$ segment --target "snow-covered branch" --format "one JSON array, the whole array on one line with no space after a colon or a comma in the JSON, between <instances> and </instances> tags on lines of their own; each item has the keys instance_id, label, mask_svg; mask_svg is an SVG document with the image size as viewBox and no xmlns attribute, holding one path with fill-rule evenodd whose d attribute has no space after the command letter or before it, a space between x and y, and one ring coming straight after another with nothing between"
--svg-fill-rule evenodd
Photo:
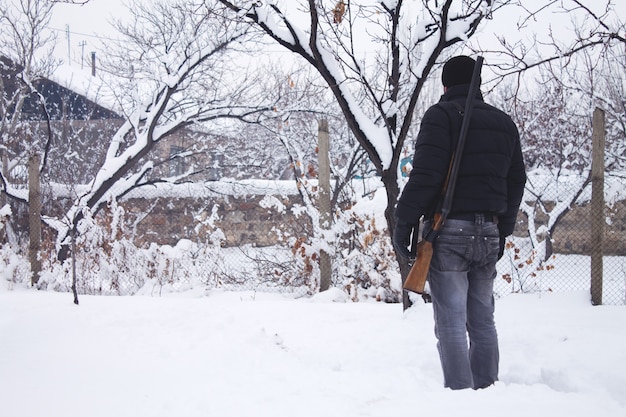
<instances>
[{"instance_id":1,"label":"snow-covered branch","mask_svg":"<svg viewBox=\"0 0 626 417\"><path fill-rule=\"evenodd\" d=\"M382 2L375 4L351 1L340 24L333 22L322 5L315 1L297 2L300 13L278 2L220 1L251 21L282 46L304 58L315 67L331 89L355 136L381 174L394 166L404 143L423 81L436 63L437 58L443 49L472 35L483 16L487 13L490 2L482 1L458 2L451 0L426 4L419 14L403 3ZM375 57L394 56L381 73L381 66ZM394 125L392 114L402 114L402 127ZM344 31L339 25L347 26Z\"/></svg>"},{"instance_id":2,"label":"snow-covered branch","mask_svg":"<svg viewBox=\"0 0 626 417\"><path fill-rule=\"evenodd\" d=\"M233 68L229 66L229 51L248 34L249 28L222 18L220 8L210 2L190 2L182 1L175 4L156 3L152 5L138 4L131 6L136 18L131 26L118 25L125 38L119 56L109 59L109 83L121 86L114 91L120 91L117 100L126 115L126 120L111 140L104 160L85 193L77 198L63 216L67 221L59 223L57 243L60 260L67 256L68 247L66 240L82 218L85 208L95 212L107 201L119 198L135 187L147 184L142 179L154 168L154 161L150 159L150 153L156 145L182 129L189 126L225 118L246 118L272 108L269 96L255 106L238 102L255 81L249 78L231 86L229 82ZM120 85L118 76L127 74ZM145 60L146 55L153 56L154 60Z\"/></svg>"},{"instance_id":3,"label":"snow-covered branch","mask_svg":"<svg viewBox=\"0 0 626 417\"><path fill-rule=\"evenodd\" d=\"M607 51L616 48L622 52L626 42L626 26L623 16L619 14L620 0L601 0L590 3L577 0L562 0L528 5L521 1L513 2L520 10L516 33L499 35L500 48L485 50L477 48L487 55L497 56L498 64L491 66L499 76L504 76L522 73L560 61L568 62L575 61L577 56L591 50ZM546 28L538 31L538 27Z\"/></svg>"},{"instance_id":4,"label":"snow-covered branch","mask_svg":"<svg viewBox=\"0 0 626 417\"><path fill-rule=\"evenodd\" d=\"M218 0L237 13L238 17L261 29L269 38L309 63L321 76L331 91L352 133L381 177L386 190L387 204L385 214L390 234L395 226L395 204L400 193L399 162L405 151L405 142L411 128L416 107L426 79L439 62L444 49L473 35L482 19L491 12L491 0L445 0L440 2L348 1L337 19L337 10L328 9L329 2L295 0L288 3L276 0L258 1ZM398 258L403 275L408 272L408 263Z\"/></svg>"}]
</instances>

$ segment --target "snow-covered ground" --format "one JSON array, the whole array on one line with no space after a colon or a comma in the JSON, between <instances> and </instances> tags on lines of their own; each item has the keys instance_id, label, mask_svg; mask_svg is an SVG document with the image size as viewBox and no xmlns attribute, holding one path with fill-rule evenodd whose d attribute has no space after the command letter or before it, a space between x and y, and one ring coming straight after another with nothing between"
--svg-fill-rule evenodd
<instances>
[{"instance_id":1,"label":"snow-covered ground","mask_svg":"<svg viewBox=\"0 0 626 417\"><path fill-rule=\"evenodd\" d=\"M342 302L344 297L335 289L308 299L272 294L196 290L162 297L110 297L80 296L80 306L73 305L71 294L18 289L7 291L4 284L0 291L0 415L6 417L177 416L274 416L348 417L355 416L533 416L626 416L626 309L622 306L590 306L588 292L509 295L496 301L501 353L500 382L483 391L452 391L444 389L435 345L431 305L419 303L404 313L400 304Z\"/></svg>"}]
</instances>

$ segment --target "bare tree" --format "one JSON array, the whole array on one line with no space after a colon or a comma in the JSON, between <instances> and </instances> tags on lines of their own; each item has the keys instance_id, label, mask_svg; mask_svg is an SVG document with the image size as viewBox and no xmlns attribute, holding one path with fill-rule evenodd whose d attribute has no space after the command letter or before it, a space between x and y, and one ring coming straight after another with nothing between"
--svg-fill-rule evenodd
<instances>
[{"instance_id":1,"label":"bare tree","mask_svg":"<svg viewBox=\"0 0 626 417\"><path fill-rule=\"evenodd\" d=\"M151 4L136 1L130 5L130 13L134 16L130 24L118 26L124 38L119 46L110 49L119 53L108 62L109 72L115 75L108 79L116 92L115 99L124 112L125 122L110 141L105 159L93 180L60 218L50 218L45 221L58 231L57 244L60 260L66 259L69 250L68 241L71 232L75 231L86 210L96 213L108 200L120 198L132 189L159 181L177 181L181 176L170 178L148 178L155 165L149 154L157 144L183 128L227 118L243 119L256 118L261 111L271 109L267 97L259 93L255 99L247 95L253 80L244 72L238 72L235 60L230 54L249 34L249 28L222 17L220 7L210 1L182 1L173 2L157 1ZM122 83L115 82L122 76Z\"/></svg>"},{"instance_id":2,"label":"bare tree","mask_svg":"<svg viewBox=\"0 0 626 417\"><path fill-rule=\"evenodd\" d=\"M37 82L51 73L57 64L52 55L55 39L54 35L47 28L54 4L47 0L28 0L19 2L0 5L0 64L2 68L0 80L0 90L2 94L0 105L0 135L2 142L0 149L2 167L0 174L2 193L18 201L26 202L26 198L14 189L10 176L18 166L25 167L30 156L36 153L41 155L42 166L46 161L45 152L49 149L52 133L49 127L43 131L33 131L24 120L23 107L28 100L44 115L44 121L50 123L45 101L37 86Z\"/></svg>"},{"instance_id":3,"label":"bare tree","mask_svg":"<svg viewBox=\"0 0 626 417\"><path fill-rule=\"evenodd\" d=\"M545 72L552 83L558 85L566 94L580 99L588 105L584 109L584 117L589 121L594 107L600 107L605 111L607 120L606 153L607 158L606 165L607 174L611 176L623 171L626 165L626 45L616 45L610 48L586 49L578 53L575 58L566 62L548 63L545 67Z\"/></svg>"},{"instance_id":4,"label":"bare tree","mask_svg":"<svg viewBox=\"0 0 626 417\"><path fill-rule=\"evenodd\" d=\"M485 0L424 2L420 4L398 1L365 2L341 0L335 3L314 0L291 2L289 6L275 1L237 1L219 0L261 29L277 43L303 58L318 71L331 90L354 136L380 174L387 192L387 208L385 214L391 234L395 225L394 208L400 189L398 182L398 164L413 118L415 108L426 79L436 66L442 52L448 47L473 35L482 19L491 12L491 0ZM403 277L408 271L408 264L399 257Z\"/></svg>"},{"instance_id":5,"label":"bare tree","mask_svg":"<svg viewBox=\"0 0 626 417\"><path fill-rule=\"evenodd\" d=\"M283 179L294 179L301 202L293 210L303 221L278 226L274 229L293 256L288 263L273 259L271 269L276 271L276 278L290 283L303 280L313 293L317 291L317 266L321 251L331 254L336 266L331 273L334 285L345 285L346 278L341 273L348 270L360 278L352 283L355 292L371 287L379 288L390 281L383 278L385 272L366 278L362 270L367 268L354 259L355 267L347 268L347 257L352 255L356 239L344 239L349 235L353 237L360 235L362 224L354 219L354 213L350 210L364 195L355 178L363 178L363 183L374 184L377 189L379 181L367 181L366 177L375 176L376 172L372 164L367 162L367 155L354 138L325 82L313 68L297 61L287 66L283 53L278 57L271 57L269 64L258 67L263 79L260 88L264 91L275 91L279 98L273 112L258 123L242 126L233 123L231 144L239 142L237 135L242 135L247 142L254 137L255 149L253 156L239 151L238 156L252 161L259 156L267 167L274 166ZM319 123L321 119L326 119L332 139L330 153L331 185L330 202L331 220L321 226L318 150ZM397 301L399 291L394 287L384 299ZM265 264L269 261L264 255L257 262ZM389 238L384 233L380 239ZM379 230L385 230L381 223ZM282 210L279 203L277 210Z\"/></svg>"},{"instance_id":6,"label":"bare tree","mask_svg":"<svg viewBox=\"0 0 626 417\"><path fill-rule=\"evenodd\" d=\"M510 111L519 128L528 174L526 197L520 208L527 220L528 235L532 247L537 255L535 259L539 263L548 260L553 252L553 236L561 220L580 200L591 181L591 153L589 99L578 93L566 89L549 74L545 74L538 81L533 92L526 95L524 100L519 94L515 101L509 101L513 106Z\"/></svg>"},{"instance_id":7,"label":"bare tree","mask_svg":"<svg viewBox=\"0 0 626 417\"><path fill-rule=\"evenodd\" d=\"M527 35L521 39L506 32L498 36L500 47L486 49L481 47L474 48L487 57L491 57L491 67L500 79L504 75L521 74L550 63L575 61L577 55L589 50L606 51L616 48L622 51L626 44L626 24L623 14L618 13L622 0L597 0L592 2L579 0L551 0L543 2L526 2L522 0L510 1L511 11L516 6L520 17L516 23L514 32ZM546 27L546 31L539 30Z\"/></svg>"},{"instance_id":8,"label":"bare tree","mask_svg":"<svg viewBox=\"0 0 626 417\"><path fill-rule=\"evenodd\" d=\"M626 102L625 51L626 45L626 24L618 12L617 1L607 0L590 3L577 0L547 1L533 8L526 2L516 2L524 12L518 23L519 30L533 32L538 29L530 24L555 16L570 22L571 31L549 27L547 33L533 33L530 42L522 40L513 42L505 36L500 37L501 50L482 51L482 53L499 55L501 64L493 68L500 79L507 75L517 75L517 85L509 89L510 83L500 83L499 92L507 96L501 105L508 105L521 131L526 162L530 172L528 194L533 199L522 204L522 210L528 219L529 234L533 247L539 250L538 262L544 262L552 253L552 239L560 221L583 196L591 181L591 120L593 108L599 106L606 110L608 131L606 141L606 178L614 177L622 172L626 162ZM548 216L545 225L539 226L535 223L538 216ZM523 88L522 79L531 87ZM533 173L542 173L533 180Z\"/></svg>"},{"instance_id":9,"label":"bare tree","mask_svg":"<svg viewBox=\"0 0 626 417\"><path fill-rule=\"evenodd\" d=\"M28 228L29 240L28 249L30 261L31 283L37 283L41 268L39 256L41 242L41 198L40 175L47 162L47 158L53 136L47 105L41 91L41 80L53 70L56 64L52 56L54 45L54 36L47 28L54 4L46 0L27 0L19 2L3 3L0 7L0 90L1 94L0 109L0 188L1 192L0 207L4 206L8 197L24 209L28 202ZM7 225L9 242L15 245L20 245L20 237L26 235L18 232L16 216ZM41 127L32 120L42 120L45 127Z\"/></svg>"}]
</instances>

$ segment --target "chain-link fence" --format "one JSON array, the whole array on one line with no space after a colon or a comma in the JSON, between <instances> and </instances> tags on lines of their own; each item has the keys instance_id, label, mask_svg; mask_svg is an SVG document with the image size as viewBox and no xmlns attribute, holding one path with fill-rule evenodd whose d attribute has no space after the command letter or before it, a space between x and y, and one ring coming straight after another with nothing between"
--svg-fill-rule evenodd
<instances>
[{"instance_id":1,"label":"chain-link fence","mask_svg":"<svg viewBox=\"0 0 626 417\"><path fill-rule=\"evenodd\" d=\"M383 218L385 200L384 191L360 190L360 195L366 195L356 206L334 211L334 240L323 244L314 229L312 220L294 182L243 182L236 182L189 185L132 192L119 203L112 202L94 217L86 216L81 223L72 256L62 263L56 257L54 236L45 232L41 251L42 269L37 286L55 291L70 291L74 278L79 293L122 295L140 294L157 295L194 289L213 289L281 292L303 297L319 291L319 251L323 246L332 256L331 285L348 293L354 300L375 299L386 301L401 301L399 273ZM496 294L500 298L512 293L582 291L591 291L591 210L583 192L577 203L564 210L556 203L547 203L542 200L527 200L518 217L519 223L515 233L508 241L504 256L497 265ZM626 286L626 206L623 201L615 201L606 207L605 238L603 264L602 304L625 304ZM28 285L30 272L27 253L6 243L2 247L2 275L9 286ZM531 173L528 182L537 189L548 190L552 187L564 192L563 182L573 186L573 179L562 179L558 188L553 185L553 178Z\"/></svg>"},{"instance_id":2,"label":"chain-link fence","mask_svg":"<svg viewBox=\"0 0 626 417\"><path fill-rule=\"evenodd\" d=\"M497 266L498 274L496 279L495 292L500 297L513 293L523 293L530 292L541 293L548 292L591 291L591 256L585 254L563 253L554 252L547 260L542 262L537 259L538 253L532 247L527 239L515 237L510 240L509 248ZM602 304L611 305L621 305L626 304L626 256L603 256ZM573 231L582 236L587 232L577 228Z\"/></svg>"},{"instance_id":3,"label":"chain-link fence","mask_svg":"<svg viewBox=\"0 0 626 417\"><path fill-rule=\"evenodd\" d=\"M556 176L537 171L529 173L525 199L518 217L519 224L514 234L507 242L505 254L497 265L499 274L496 283L496 291L500 296L513 292L544 292L591 291L593 270L600 268L599 299L593 301L603 304L624 304L626 295L626 204L621 198L622 188L620 178L607 178L603 190L615 190L615 194L607 199L608 204L597 212L591 203L591 189L584 178L568 175ZM598 254L598 259L592 264L594 249ZM598 220L594 226L594 215Z\"/></svg>"}]
</instances>

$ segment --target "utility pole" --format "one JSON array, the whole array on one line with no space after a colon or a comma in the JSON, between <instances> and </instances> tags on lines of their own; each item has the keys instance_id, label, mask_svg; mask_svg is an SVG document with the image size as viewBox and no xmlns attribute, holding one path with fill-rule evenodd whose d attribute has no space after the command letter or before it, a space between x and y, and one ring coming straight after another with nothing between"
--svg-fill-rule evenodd
<instances>
[{"instance_id":1,"label":"utility pole","mask_svg":"<svg viewBox=\"0 0 626 417\"><path fill-rule=\"evenodd\" d=\"M69 25L66 25L66 31L67 45L68 61L68 65L71 65L71 52L70 33L70 29Z\"/></svg>"},{"instance_id":2,"label":"utility pole","mask_svg":"<svg viewBox=\"0 0 626 417\"><path fill-rule=\"evenodd\" d=\"M87 43L84 39L83 41L79 42L79 46L81 47L81 70L84 69L84 53L85 47Z\"/></svg>"}]
</instances>

